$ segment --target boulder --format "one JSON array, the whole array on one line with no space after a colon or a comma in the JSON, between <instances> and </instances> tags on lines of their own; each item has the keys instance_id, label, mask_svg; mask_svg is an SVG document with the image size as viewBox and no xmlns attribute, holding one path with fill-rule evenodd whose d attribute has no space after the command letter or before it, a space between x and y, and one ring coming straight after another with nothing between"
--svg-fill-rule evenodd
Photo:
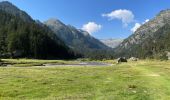
<instances>
[{"instance_id":1,"label":"boulder","mask_svg":"<svg viewBox=\"0 0 170 100\"><path fill-rule=\"evenodd\" d=\"M130 61L138 61L138 58L134 57L129 58Z\"/></svg>"},{"instance_id":2,"label":"boulder","mask_svg":"<svg viewBox=\"0 0 170 100\"><path fill-rule=\"evenodd\" d=\"M169 61L170 59L170 52L167 52L167 55Z\"/></svg>"},{"instance_id":3,"label":"boulder","mask_svg":"<svg viewBox=\"0 0 170 100\"><path fill-rule=\"evenodd\" d=\"M125 57L121 57L117 59L117 63L126 62L127 62L127 59Z\"/></svg>"}]
</instances>

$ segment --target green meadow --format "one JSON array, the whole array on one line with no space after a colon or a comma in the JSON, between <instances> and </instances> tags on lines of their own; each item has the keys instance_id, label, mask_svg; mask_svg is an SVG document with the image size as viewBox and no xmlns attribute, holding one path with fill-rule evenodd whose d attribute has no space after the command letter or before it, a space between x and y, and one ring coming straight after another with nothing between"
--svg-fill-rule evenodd
<instances>
[{"instance_id":1,"label":"green meadow","mask_svg":"<svg viewBox=\"0 0 170 100\"><path fill-rule=\"evenodd\" d=\"M16 60L4 59L3 61L12 63L16 63L9 67L0 67L0 99L3 100L64 100L123 100L170 100L170 61L147 60L143 60L135 62L131 62L119 64L115 64L114 61L112 66L73 66L59 67L61 66L53 67L44 67L28 66L27 63L35 64L50 63L75 63L78 61L58 61L30 60L25 59L21 60ZM26 63L27 67L23 67ZM18 67L19 64L23 64ZM108 61L110 63L112 62Z\"/></svg>"}]
</instances>

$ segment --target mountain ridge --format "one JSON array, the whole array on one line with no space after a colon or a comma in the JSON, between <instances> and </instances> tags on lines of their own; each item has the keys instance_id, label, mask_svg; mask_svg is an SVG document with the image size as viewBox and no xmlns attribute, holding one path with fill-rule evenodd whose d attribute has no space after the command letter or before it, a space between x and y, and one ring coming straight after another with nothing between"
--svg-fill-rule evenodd
<instances>
[{"instance_id":1,"label":"mountain ridge","mask_svg":"<svg viewBox=\"0 0 170 100\"><path fill-rule=\"evenodd\" d=\"M161 53L159 53L164 51L159 47L157 45L161 44L160 43L156 41L165 40L165 36L163 39L163 35L166 35L170 33L168 29L170 21L170 11L168 8L167 10L163 10L158 14L151 20L143 25L139 28L138 28L136 32L123 41L115 50L116 53L119 53L116 55L126 56L130 57L131 56L136 56L144 58L149 57L157 56L159 54L160 57L161 55ZM167 44L167 42L170 42L170 41L164 41L164 44ZM156 51L154 51L155 47L158 50ZM156 36L160 36L159 38ZM153 46L154 44L155 46L154 48ZM163 47L166 48L168 47ZM170 40L170 37L169 38ZM155 44L156 43L158 44Z\"/></svg>"},{"instance_id":2,"label":"mountain ridge","mask_svg":"<svg viewBox=\"0 0 170 100\"><path fill-rule=\"evenodd\" d=\"M109 49L109 47L108 47L104 44L90 35L88 32L75 28L74 26L68 25L63 24L62 22L56 19L50 19L46 21L45 20L44 24L51 28L57 35L58 36L70 47L78 52L89 52L89 50L94 50L92 49L98 50L96 49L100 50Z\"/></svg>"}]
</instances>

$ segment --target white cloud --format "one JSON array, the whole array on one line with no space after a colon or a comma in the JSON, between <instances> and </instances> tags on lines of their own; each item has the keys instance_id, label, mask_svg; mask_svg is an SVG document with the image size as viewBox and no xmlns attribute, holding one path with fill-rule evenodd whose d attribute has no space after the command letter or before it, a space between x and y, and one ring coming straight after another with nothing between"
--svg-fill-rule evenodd
<instances>
[{"instance_id":1,"label":"white cloud","mask_svg":"<svg viewBox=\"0 0 170 100\"><path fill-rule=\"evenodd\" d=\"M141 25L140 23L135 23L135 26L130 30L134 33Z\"/></svg>"},{"instance_id":2,"label":"white cloud","mask_svg":"<svg viewBox=\"0 0 170 100\"><path fill-rule=\"evenodd\" d=\"M150 21L148 20L150 19L146 19L143 23L142 21L142 24L138 23L135 23L135 25L131 30L133 33L142 25Z\"/></svg>"},{"instance_id":3,"label":"white cloud","mask_svg":"<svg viewBox=\"0 0 170 100\"><path fill-rule=\"evenodd\" d=\"M147 19L142 23L144 24L150 21L148 20L150 19Z\"/></svg>"},{"instance_id":4,"label":"white cloud","mask_svg":"<svg viewBox=\"0 0 170 100\"><path fill-rule=\"evenodd\" d=\"M109 19L110 20L117 19L121 20L125 27L126 26L130 23L133 22L134 22L134 13L133 15L132 11L124 9L118 9L120 10L115 10L111 12L106 14L102 14L103 17L108 17Z\"/></svg>"},{"instance_id":5,"label":"white cloud","mask_svg":"<svg viewBox=\"0 0 170 100\"><path fill-rule=\"evenodd\" d=\"M94 22L88 22L87 24L83 25L82 30L89 32L91 34L100 30L102 27L101 25L97 24Z\"/></svg>"}]
</instances>

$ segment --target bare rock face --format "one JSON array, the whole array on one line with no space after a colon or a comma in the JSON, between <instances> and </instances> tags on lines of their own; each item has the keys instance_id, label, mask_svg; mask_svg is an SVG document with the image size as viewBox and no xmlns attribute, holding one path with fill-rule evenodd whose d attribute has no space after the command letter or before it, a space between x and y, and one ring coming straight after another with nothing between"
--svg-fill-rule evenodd
<instances>
[{"instance_id":1,"label":"bare rock face","mask_svg":"<svg viewBox=\"0 0 170 100\"><path fill-rule=\"evenodd\" d=\"M168 29L170 25L170 10L168 9L169 10L164 10L162 11L156 16L151 20L148 22L144 24L139 28L136 31L136 32L123 41L115 50L116 52L121 53L123 51L128 50L128 52L131 51L136 51L133 49L137 49L137 47L141 49L144 49L144 46L145 48L147 43L149 45L150 43L154 44L155 43L161 39L165 40L164 39L163 37L166 35L163 36L163 32L165 34L170 34L168 33L169 29ZM154 47L148 46L146 47L154 49ZM135 56L134 54L133 56ZM152 50L151 51L152 53Z\"/></svg>"}]
</instances>

